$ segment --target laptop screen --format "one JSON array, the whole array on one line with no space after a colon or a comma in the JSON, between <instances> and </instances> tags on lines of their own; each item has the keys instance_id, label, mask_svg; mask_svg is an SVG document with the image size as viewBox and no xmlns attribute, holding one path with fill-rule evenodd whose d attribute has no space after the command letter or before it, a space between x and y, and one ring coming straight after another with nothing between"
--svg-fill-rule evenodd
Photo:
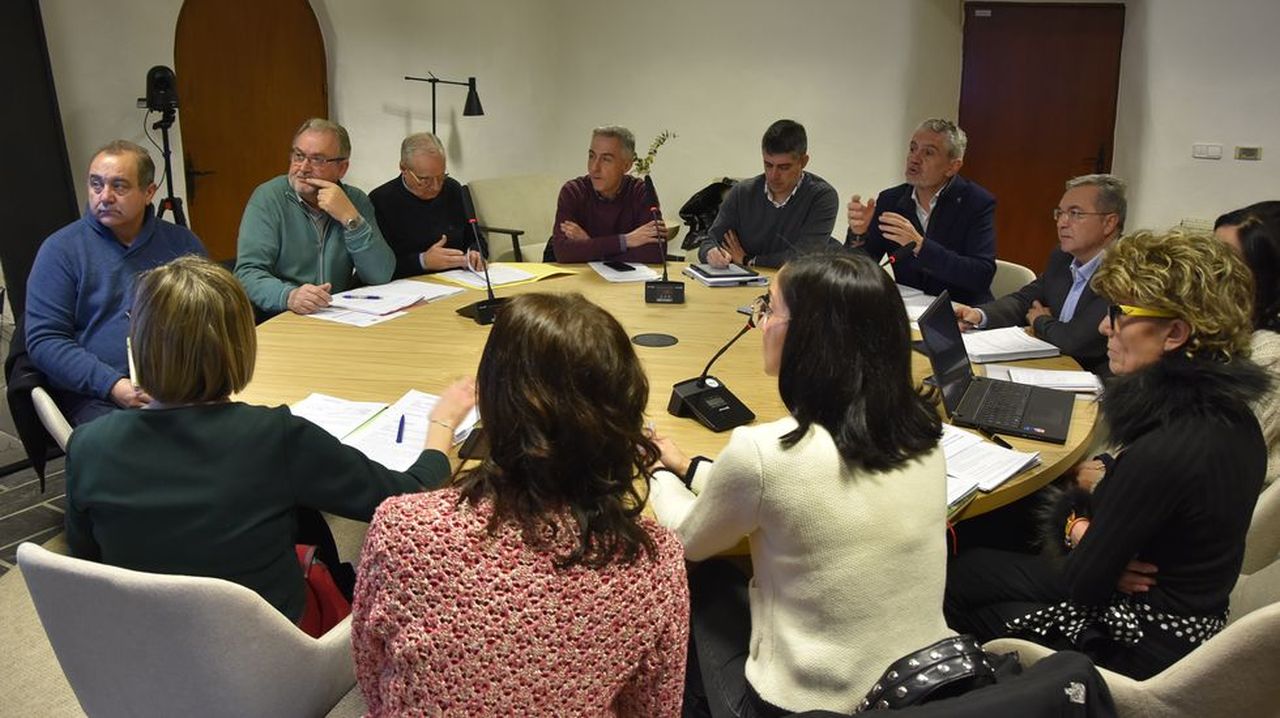
<instances>
[{"instance_id":1,"label":"laptop screen","mask_svg":"<svg viewBox=\"0 0 1280 718\"><path fill-rule=\"evenodd\" d=\"M949 416L954 414L972 378L970 363L951 304L948 291L943 291L919 318L918 323L931 365L935 381L942 392L944 405Z\"/></svg>"}]
</instances>

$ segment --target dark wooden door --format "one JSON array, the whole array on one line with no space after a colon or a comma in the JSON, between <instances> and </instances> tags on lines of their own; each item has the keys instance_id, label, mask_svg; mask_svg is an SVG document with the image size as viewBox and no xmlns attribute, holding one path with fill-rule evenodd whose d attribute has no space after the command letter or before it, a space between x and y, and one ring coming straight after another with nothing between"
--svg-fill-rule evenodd
<instances>
[{"instance_id":1,"label":"dark wooden door","mask_svg":"<svg viewBox=\"0 0 1280 718\"><path fill-rule=\"evenodd\" d=\"M1057 240L1051 213L1062 195L1064 182L1073 176L1111 170L1125 6L1117 4L1063 4L966 2L965 7L962 80L959 121L971 140L962 172L991 191L997 198L996 224L998 257L1041 271Z\"/></svg>"},{"instance_id":2,"label":"dark wooden door","mask_svg":"<svg viewBox=\"0 0 1280 718\"><path fill-rule=\"evenodd\" d=\"M185 0L177 23L174 60L181 106L179 111L187 179L187 198L192 230L202 239L212 259L221 260L235 257L239 222L249 196L258 184L287 170L291 134L308 117L328 117L327 70L323 38L315 16L307 0Z\"/></svg>"}]
</instances>

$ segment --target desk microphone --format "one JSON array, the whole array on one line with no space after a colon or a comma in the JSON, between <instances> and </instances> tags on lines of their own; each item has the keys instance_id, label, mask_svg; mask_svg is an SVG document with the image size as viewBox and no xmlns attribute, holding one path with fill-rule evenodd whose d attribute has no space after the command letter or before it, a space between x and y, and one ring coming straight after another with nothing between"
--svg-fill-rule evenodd
<instances>
[{"instance_id":1,"label":"desk microphone","mask_svg":"<svg viewBox=\"0 0 1280 718\"><path fill-rule=\"evenodd\" d=\"M487 298L457 309L457 314L473 319L477 324L484 325L492 324L496 317L497 312L508 299L495 297L488 269L489 255L486 242L484 242L478 230L476 215L468 186L462 186L462 193L463 209L472 232L475 244L484 261L484 274Z\"/></svg>"},{"instance_id":2,"label":"desk microphone","mask_svg":"<svg viewBox=\"0 0 1280 718\"><path fill-rule=\"evenodd\" d=\"M645 282L645 303L681 304L685 302L685 286L683 281L669 281L667 257L667 244L664 230L658 230L664 233L663 239L659 242L662 258L662 280L650 280ZM659 205L653 181L650 175L645 174L644 180L647 199L650 204L650 211L654 222L659 223Z\"/></svg>"},{"instance_id":3,"label":"desk microphone","mask_svg":"<svg viewBox=\"0 0 1280 718\"><path fill-rule=\"evenodd\" d=\"M743 328L713 355L701 374L697 377L676 383L668 404L668 413L678 417L692 417L711 430L719 432L749 423L755 419L755 415L716 378L708 374L712 365L721 356L748 331L755 326L750 318Z\"/></svg>"},{"instance_id":4,"label":"desk microphone","mask_svg":"<svg viewBox=\"0 0 1280 718\"><path fill-rule=\"evenodd\" d=\"M900 246L897 250L888 255L880 262L879 266L883 268L891 264L895 264L911 255L917 245L914 242L909 244Z\"/></svg>"}]
</instances>

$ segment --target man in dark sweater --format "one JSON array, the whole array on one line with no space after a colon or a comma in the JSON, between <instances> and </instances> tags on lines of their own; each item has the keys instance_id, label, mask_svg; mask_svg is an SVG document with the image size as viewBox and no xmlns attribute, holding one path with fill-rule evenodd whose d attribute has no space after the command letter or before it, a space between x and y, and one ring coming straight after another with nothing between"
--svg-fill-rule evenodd
<instances>
[{"instance_id":1,"label":"man in dark sweater","mask_svg":"<svg viewBox=\"0 0 1280 718\"><path fill-rule=\"evenodd\" d=\"M377 224L396 257L394 277L399 278L467 266L469 251L471 266L480 267L480 255L474 247L476 239L468 228L468 219L464 210L461 184L447 175L445 151L439 139L431 133L416 133L405 138L401 144L400 175L371 191L369 197L374 207Z\"/></svg>"},{"instance_id":2,"label":"man in dark sweater","mask_svg":"<svg viewBox=\"0 0 1280 718\"><path fill-rule=\"evenodd\" d=\"M657 207L658 199L650 194L644 181L628 174L635 160L635 142L633 133L625 127L605 126L594 129L588 155L588 174L565 182L560 192L551 242L556 262L584 262L602 260L662 263L667 236Z\"/></svg>"},{"instance_id":3,"label":"man in dark sweater","mask_svg":"<svg viewBox=\"0 0 1280 718\"><path fill-rule=\"evenodd\" d=\"M717 216L699 250L699 259L717 267L725 267L732 263L747 266L777 267L799 254L829 246L839 203L837 192L819 176L803 171L808 162L806 130L800 123L785 119L772 123L762 138L764 173L734 186L725 198Z\"/></svg>"},{"instance_id":4,"label":"man in dark sweater","mask_svg":"<svg viewBox=\"0 0 1280 718\"><path fill-rule=\"evenodd\" d=\"M150 203L156 190L154 163L144 147L119 139L104 146L94 156L89 167L87 207L83 216L45 239L38 251L28 281L25 325L27 350L33 364L49 378L53 398L72 425L79 425L117 409L145 406L152 399L131 382L126 347L133 283L138 274L186 254L206 254L201 242L189 230L157 218Z\"/></svg>"}]
</instances>

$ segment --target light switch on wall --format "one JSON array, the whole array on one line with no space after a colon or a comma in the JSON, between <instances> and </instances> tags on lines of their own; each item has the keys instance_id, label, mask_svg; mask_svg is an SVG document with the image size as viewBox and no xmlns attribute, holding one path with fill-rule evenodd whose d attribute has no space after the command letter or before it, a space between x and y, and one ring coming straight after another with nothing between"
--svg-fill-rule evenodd
<instances>
[{"instance_id":1,"label":"light switch on wall","mask_svg":"<svg viewBox=\"0 0 1280 718\"><path fill-rule=\"evenodd\" d=\"M1223 155L1223 145L1214 143L1195 143L1193 146L1193 158L1204 159L1221 159Z\"/></svg>"}]
</instances>

